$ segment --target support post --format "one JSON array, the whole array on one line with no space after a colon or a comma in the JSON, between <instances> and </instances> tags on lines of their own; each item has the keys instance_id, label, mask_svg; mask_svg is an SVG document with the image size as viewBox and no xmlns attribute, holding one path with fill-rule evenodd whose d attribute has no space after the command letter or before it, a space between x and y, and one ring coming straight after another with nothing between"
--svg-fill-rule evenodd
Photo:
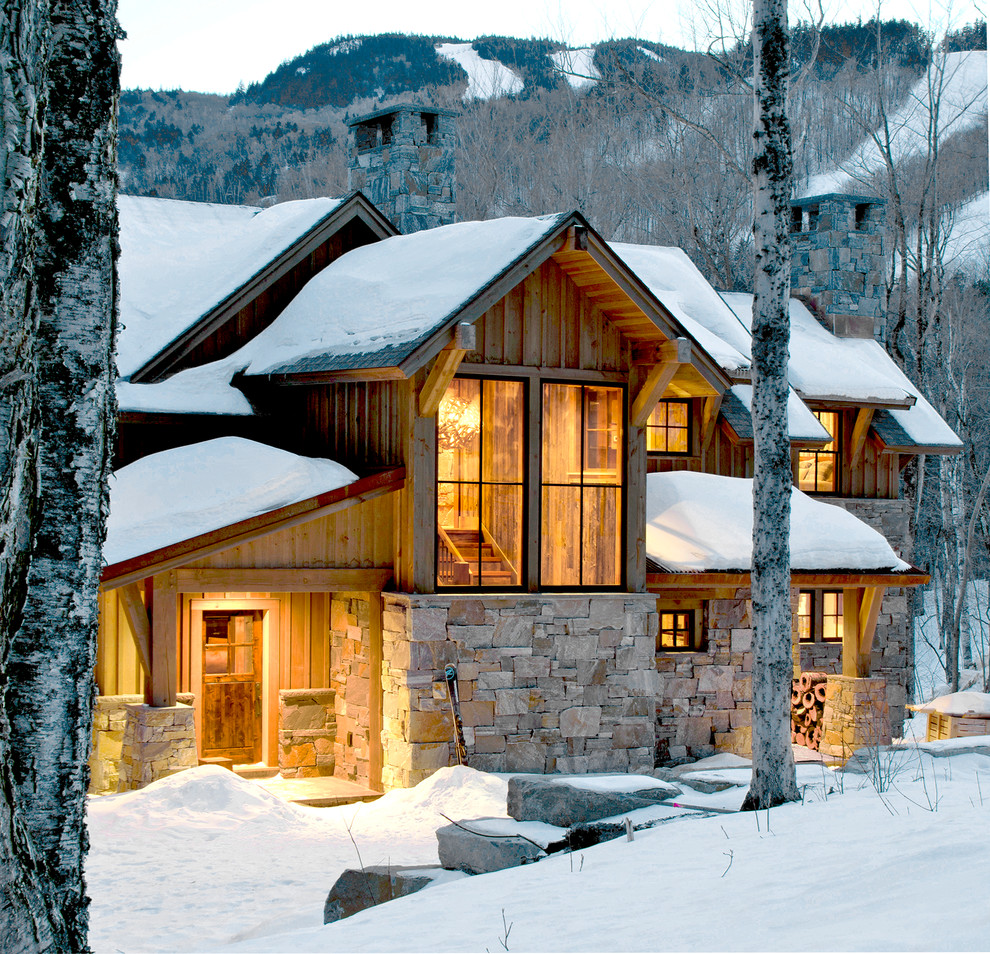
<instances>
[{"instance_id":1,"label":"support post","mask_svg":"<svg viewBox=\"0 0 990 954\"><path fill-rule=\"evenodd\" d=\"M177 681L177 633L178 617L176 572L172 570L154 576L151 642L152 705L159 707L171 707L176 705Z\"/></svg>"}]
</instances>

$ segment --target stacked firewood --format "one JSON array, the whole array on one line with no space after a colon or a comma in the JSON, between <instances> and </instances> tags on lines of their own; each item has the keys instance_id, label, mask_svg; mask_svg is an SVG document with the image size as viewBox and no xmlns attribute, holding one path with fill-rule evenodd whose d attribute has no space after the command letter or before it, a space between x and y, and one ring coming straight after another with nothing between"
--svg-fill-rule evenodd
<instances>
[{"instance_id":1,"label":"stacked firewood","mask_svg":"<svg viewBox=\"0 0 990 954\"><path fill-rule=\"evenodd\" d=\"M815 672L803 672L798 679L792 681L792 707L791 711L792 731L792 742L803 745L817 752L821 740L823 715L828 674Z\"/></svg>"}]
</instances>

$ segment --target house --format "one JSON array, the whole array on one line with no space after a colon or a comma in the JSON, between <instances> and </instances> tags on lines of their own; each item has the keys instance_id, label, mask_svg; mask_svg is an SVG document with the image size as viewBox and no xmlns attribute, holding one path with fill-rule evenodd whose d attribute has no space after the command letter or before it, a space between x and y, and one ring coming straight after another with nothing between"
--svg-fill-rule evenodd
<instances>
[{"instance_id":1,"label":"house","mask_svg":"<svg viewBox=\"0 0 990 954\"><path fill-rule=\"evenodd\" d=\"M248 212L122 199L121 436L103 583L94 774L96 786L130 788L202 758L277 764L284 774L335 774L379 789L414 784L451 760L452 729L443 667L456 665L469 763L483 769L542 772L651 769L657 762L748 748L750 644L746 488L751 469L749 329L745 298L717 295L680 251L608 244L579 213L450 224L401 235L359 194ZM909 660L903 593L926 577L899 558L907 523L897 475L910 454L959 451L955 435L863 331L870 277L881 258L869 201L826 196L806 234L811 312L797 301L788 424L795 466L794 587L796 667L830 672L831 721L841 727L902 719ZM442 115L407 105L355 122L354 162L406 190L399 206L437 216L453 191L434 180L451 147ZM831 294L828 245L842 232L861 252L841 259L859 299ZM238 225L272 230L278 241L239 236ZM393 152L405 165L401 176L390 175Z\"/></svg>"}]
</instances>

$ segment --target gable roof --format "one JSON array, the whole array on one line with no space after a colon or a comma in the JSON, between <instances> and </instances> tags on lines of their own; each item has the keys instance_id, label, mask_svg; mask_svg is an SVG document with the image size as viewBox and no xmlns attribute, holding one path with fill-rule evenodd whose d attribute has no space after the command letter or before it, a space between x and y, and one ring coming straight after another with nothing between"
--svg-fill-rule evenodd
<instances>
[{"instance_id":1,"label":"gable roof","mask_svg":"<svg viewBox=\"0 0 990 954\"><path fill-rule=\"evenodd\" d=\"M457 223L390 239L349 252L318 274L271 326L237 352L249 375L299 378L377 372L380 376L407 377L447 343L457 323L474 321L544 261L552 257L623 333L638 341L656 344L679 336L692 341L692 371L707 381L712 393L719 393L728 382L719 365L623 262L618 259L579 213ZM586 286L588 273L593 273L595 284Z\"/></svg>"},{"instance_id":2,"label":"gable roof","mask_svg":"<svg viewBox=\"0 0 990 954\"><path fill-rule=\"evenodd\" d=\"M107 563L102 580L117 585L187 562L267 533L303 522L402 486L402 467L362 479L335 461L305 457L242 438L224 437L154 453L117 470L110 479L110 510L103 553Z\"/></svg>"},{"instance_id":3,"label":"gable roof","mask_svg":"<svg viewBox=\"0 0 990 954\"><path fill-rule=\"evenodd\" d=\"M379 235L395 234L394 227L358 192L343 198L322 198L281 203L265 209L122 195L118 198L120 217L121 332L118 343L118 367L122 377L140 380L168 370L169 357L202 340L271 283L279 278L347 222L357 217Z\"/></svg>"}]
</instances>

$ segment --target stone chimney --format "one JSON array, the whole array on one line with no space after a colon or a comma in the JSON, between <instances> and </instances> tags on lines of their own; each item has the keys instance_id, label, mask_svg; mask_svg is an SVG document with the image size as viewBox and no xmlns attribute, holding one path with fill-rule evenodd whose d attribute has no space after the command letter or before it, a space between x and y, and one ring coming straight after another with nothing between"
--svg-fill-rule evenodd
<instances>
[{"instance_id":1,"label":"stone chimney","mask_svg":"<svg viewBox=\"0 0 990 954\"><path fill-rule=\"evenodd\" d=\"M349 121L352 132L348 178L349 189L362 191L376 206L404 234L455 222L456 193L454 155L456 143L455 114L448 110L414 104L398 104Z\"/></svg>"},{"instance_id":2,"label":"stone chimney","mask_svg":"<svg viewBox=\"0 0 990 954\"><path fill-rule=\"evenodd\" d=\"M803 301L829 331L841 337L876 338L881 330L884 294L883 206L886 200L869 196L828 194L792 200L791 238L792 242L791 294Z\"/></svg>"}]
</instances>

